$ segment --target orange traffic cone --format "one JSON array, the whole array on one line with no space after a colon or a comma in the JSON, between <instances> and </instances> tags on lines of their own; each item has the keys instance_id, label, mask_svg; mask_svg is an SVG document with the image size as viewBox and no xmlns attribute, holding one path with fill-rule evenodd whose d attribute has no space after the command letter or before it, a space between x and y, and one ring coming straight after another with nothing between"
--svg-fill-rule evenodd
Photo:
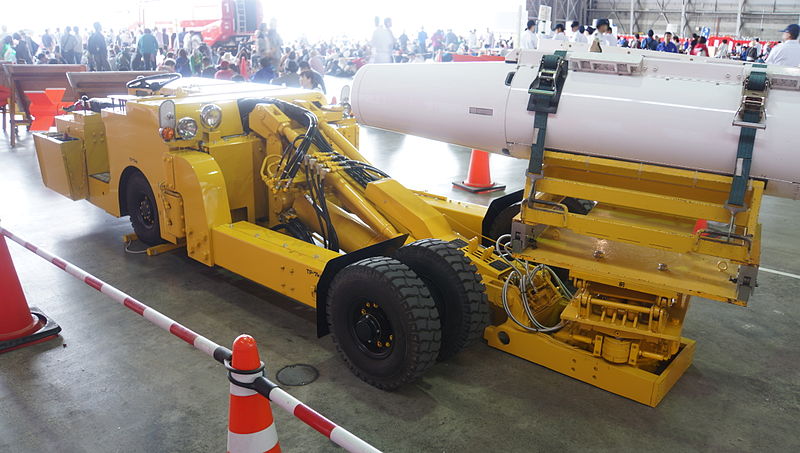
<instances>
[{"instance_id":1,"label":"orange traffic cone","mask_svg":"<svg viewBox=\"0 0 800 453\"><path fill-rule=\"evenodd\" d=\"M504 190L507 186L494 183L491 180L489 161L490 156L487 152L475 149L472 149L471 157L467 180L460 182L452 182L455 187L474 193L485 193Z\"/></svg>"},{"instance_id":2,"label":"orange traffic cone","mask_svg":"<svg viewBox=\"0 0 800 453\"><path fill-rule=\"evenodd\" d=\"M231 383L230 388L229 419L229 427L227 449L228 453L253 452L264 452L277 453L281 451L270 405L269 400L265 397L253 390L247 389ZM231 378L243 383L253 383L257 377L263 376L263 365L260 359L256 341L250 335L241 335L234 341L231 364Z\"/></svg>"},{"instance_id":3,"label":"orange traffic cone","mask_svg":"<svg viewBox=\"0 0 800 453\"><path fill-rule=\"evenodd\" d=\"M36 308L29 308L10 255L5 236L0 233L0 353L37 343L53 338L61 331L60 327Z\"/></svg>"}]
</instances>

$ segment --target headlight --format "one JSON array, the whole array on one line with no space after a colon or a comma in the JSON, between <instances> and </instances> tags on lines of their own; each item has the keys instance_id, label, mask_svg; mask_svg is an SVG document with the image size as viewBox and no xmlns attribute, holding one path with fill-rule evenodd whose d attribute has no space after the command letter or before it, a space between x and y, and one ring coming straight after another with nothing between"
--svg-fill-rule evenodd
<instances>
[{"instance_id":1,"label":"headlight","mask_svg":"<svg viewBox=\"0 0 800 453\"><path fill-rule=\"evenodd\" d=\"M189 117L186 117L179 120L177 126L177 132L181 139L191 139L195 137L197 133L198 129L197 122L193 119Z\"/></svg>"},{"instance_id":2,"label":"headlight","mask_svg":"<svg viewBox=\"0 0 800 453\"><path fill-rule=\"evenodd\" d=\"M213 130L219 126L221 122L222 116L222 109L218 106L214 104L207 104L201 108L200 116L201 120L206 127Z\"/></svg>"}]
</instances>

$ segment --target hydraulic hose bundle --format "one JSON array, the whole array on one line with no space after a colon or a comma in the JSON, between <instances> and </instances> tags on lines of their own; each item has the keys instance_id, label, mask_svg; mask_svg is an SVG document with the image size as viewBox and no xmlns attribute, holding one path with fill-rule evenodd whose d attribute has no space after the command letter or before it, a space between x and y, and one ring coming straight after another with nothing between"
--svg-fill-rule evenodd
<instances>
[{"instance_id":1,"label":"hydraulic hose bundle","mask_svg":"<svg viewBox=\"0 0 800 453\"><path fill-rule=\"evenodd\" d=\"M386 173L366 163L350 159L336 151L320 132L317 117L313 112L293 104L276 99L256 100L257 103L270 103L275 105L292 120L306 127L306 132L298 136L284 148L275 173L278 179L277 188L288 188L293 182L298 172L303 168L309 190L307 196L315 212L325 247L335 251L339 251L339 239L332 222L325 195L325 175L331 171L331 166L342 169L353 181L365 188L368 183L389 177ZM299 225L288 222L278 226L293 236L309 242L310 233ZM316 158L309 155L312 146L316 148Z\"/></svg>"},{"instance_id":2,"label":"hydraulic hose bundle","mask_svg":"<svg viewBox=\"0 0 800 453\"><path fill-rule=\"evenodd\" d=\"M530 263L514 258L510 249L511 235L506 234L499 237L494 244L497 255L506 262L512 269L504 283L501 295L504 309L509 319L525 330L533 332L554 332L564 327L563 321L559 321L556 325L546 326L538 321L532 310L528 301L528 291L536 292L536 287L533 281L538 272L548 272L555 282L558 289L567 300L571 300L573 296L564 283L548 265L540 264L530 267ZM508 299L508 291L513 283L520 292L523 308L530 322L534 327L525 324L517 319L511 311Z\"/></svg>"}]
</instances>

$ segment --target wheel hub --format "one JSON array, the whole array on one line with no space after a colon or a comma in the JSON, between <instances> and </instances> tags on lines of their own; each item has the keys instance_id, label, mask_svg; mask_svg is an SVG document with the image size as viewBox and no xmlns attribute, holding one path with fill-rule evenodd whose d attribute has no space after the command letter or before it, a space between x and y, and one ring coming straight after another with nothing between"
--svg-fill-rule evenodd
<instances>
[{"instance_id":1,"label":"wheel hub","mask_svg":"<svg viewBox=\"0 0 800 453\"><path fill-rule=\"evenodd\" d=\"M375 303L367 302L362 304L354 315L352 328L355 337L358 341L361 350L371 356L377 358L382 358L388 356L392 349L392 344L394 339L392 327L384 311Z\"/></svg>"},{"instance_id":2,"label":"wheel hub","mask_svg":"<svg viewBox=\"0 0 800 453\"><path fill-rule=\"evenodd\" d=\"M372 314L366 314L357 321L355 328L357 336L362 342L375 342L380 338L381 332L381 327L379 322Z\"/></svg>"},{"instance_id":3,"label":"wheel hub","mask_svg":"<svg viewBox=\"0 0 800 453\"><path fill-rule=\"evenodd\" d=\"M139 203L139 213L141 218L143 222L146 226L152 226L154 223L153 213L151 203L147 197L143 197Z\"/></svg>"}]
</instances>

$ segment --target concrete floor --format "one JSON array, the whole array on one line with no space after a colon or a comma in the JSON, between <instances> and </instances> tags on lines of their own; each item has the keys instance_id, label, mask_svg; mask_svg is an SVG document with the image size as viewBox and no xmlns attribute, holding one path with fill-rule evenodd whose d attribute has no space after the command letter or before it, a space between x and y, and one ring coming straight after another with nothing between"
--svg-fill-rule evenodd
<instances>
[{"instance_id":1,"label":"concrete floor","mask_svg":"<svg viewBox=\"0 0 800 453\"><path fill-rule=\"evenodd\" d=\"M31 137L23 133L18 148L11 150L5 136L0 142L0 217L5 227L71 261L219 343L228 345L242 332L258 339L270 376L286 364L307 363L319 368L320 378L310 386L289 388L289 392L384 451L412 452L533 451L575 450L604 451L800 451L797 422L800 417L799 280L761 271L760 286L747 309L699 299L692 304L683 332L699 342L694 363L657 409L640 405L478 343L448 362L436 365L418 382L391 394L372 388L354 377L340 360L329 338L316 339L313 311L224 270L208 268L177 251L157 257L125 254L120 236L131 231L127 219L115 219L85 201L73 202L45 188L41 183ZM30 305L38 305L64 327L61 339L0 355L0 452L224 451L226 439L228 385L223 367L13 243L12 254ZM406 185L486 204L488 196L470 196L452 190L449 182L466 174L468 150L416 138L363 129L361 152ZM800 275L800 203L767 197L762 214L764 229L763 267ZM277 427L285 452L337 451L333 443L275 407ZM493 176L515 189L521 184L524 162L493 155Z\"/></svg>"}]
</instances>

